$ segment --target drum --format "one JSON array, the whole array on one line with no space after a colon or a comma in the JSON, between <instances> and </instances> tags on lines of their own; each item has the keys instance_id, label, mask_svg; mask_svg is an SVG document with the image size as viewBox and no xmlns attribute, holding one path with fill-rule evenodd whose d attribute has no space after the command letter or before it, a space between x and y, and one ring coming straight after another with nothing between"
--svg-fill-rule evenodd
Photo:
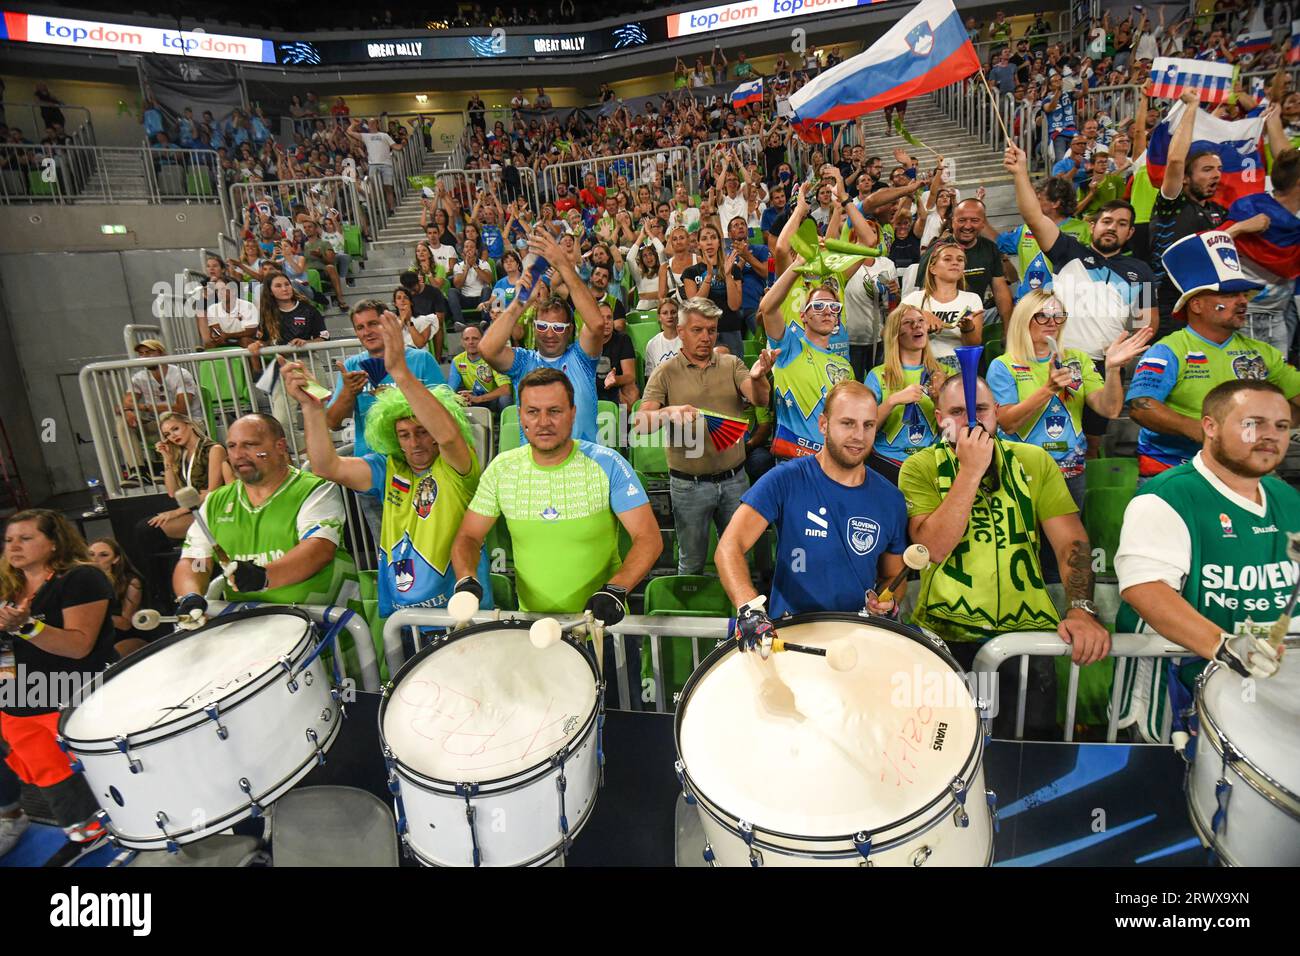
<instances>
[{"instance_id":1,"label":"drum","mask_svg":"<svg viewBox=\"0 0 1300 956\"><path fill-rule=\"evenodd\" d=\"M1300 866L1300 647L1291 646L1276 674L1266 679L1245 679L1221 663L1211 662L1197 679L1196 716L1199 731L1186 785L1189 814L1202 843L1211 848L1223 864L1235 866Z\"/></svg>"},{"instance_id":2,"label":"drum","mask_svg":"<svg viewBox=\"0 0 1300 956\"><path fill-rule=\"evenodd\" d=\"M539 866L563 854L588 819L595 802L602 763L603 695L594 658L583 643L571 636L541 651L529 641L529 621L500 621L468 627L436 640L409 660L385 689L379 712L379 732L403 841L423 864L437 866Z\"/></svg>"},{"instance_id":3,"label":"drum","mask_svg":"<svg viewBox=\"0 0 1300 956\"><path fill-rule=\"evenodd\" d=\"M324 760L339 731L342 712L316 648L314 624L304 612L288 607L265 607L225 615L194 631L179 631L146 647L105 672L104 679L79 705L64 712L59 723L60 744L76 759L100 802L106 825L120 845L141 850L174 849L258 815Z\"/></svg>"},{"instance_id":4,"label":"drum","mask_svg":"<svg viewBox=\"0 0 1300 956\"><path fill-rule=\"evenodd\" d=\"M845 613L815 613L776 622L781 639L817 647L849 640L858 654L853 670L834 671L825 658L786 651L766 661L728 641L711 652L685 685L676 715L677 769L687 803L696 803L706 835L705 860L716 866L893 865L987 866L992 860L995 796L985 789L982 762L984 739L979 710L956 663L939 641L888 620Z\"/></svg>"}]
</instances>

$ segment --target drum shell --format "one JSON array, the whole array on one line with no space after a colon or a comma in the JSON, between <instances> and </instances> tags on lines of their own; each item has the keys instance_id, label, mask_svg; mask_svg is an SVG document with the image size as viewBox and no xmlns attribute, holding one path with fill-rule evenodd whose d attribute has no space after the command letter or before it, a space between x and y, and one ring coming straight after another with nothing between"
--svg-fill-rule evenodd
<instances>
[{"instance_id":1,"label":"drum shell","mask_svg":"<svg viewBox=\"0 0 1300 956\"><path fill-rule=\"evenodd\" d=\"M317 753L329 750L339 732L341 718L323 662L318 658L295 678L297 691L289 691L289 675L278 665L219 701L218 721L199 711L144 733L127 735L127 755L110 740L61 739L66 750L81 763L87 781L104 810L111 834L123 846L138 849L157 849L194 842L242 821L284 794L317 764ZM205 629L179 632L138 653L145 655L160 654L184 640L202 640ZM310 619L303 615L304 635L289 661L295 669L313 648ZM254 618L267 612L255 610L213 619L208 628ZM107 672L106 683L129 671L133 657ZM160 811L166 815L166 833L157 823ZM248 780L250 793L241 790L240 780ZM139 771L132 774L130 761L139 761Z\"/></svg>"},{"instance_id":2,"label":"drum shell","mask_svg":"<svg viewBox=\"0 0 1300 956\"><path fill-rule=\"evenodd\" d=\"M984 737L976 733L959 776L965 785L964 826L959 823L958 800L950 790L937 790L932 801L907 819L871 832L869 857L865 859L854 844L855 833L834 837L814 837L764 831L761 820L751 820L754 855L742 834L739 818L714 802L696 786L682 756L681 727L692 694L710 670L728 655L740 652L732 645L720 645L700 665L684 687L677 711L675 731L684 789L696 804L715 866L797 866L820 865L892 865L989 866L993 855L993 813L990 793L986 796L982 762ZM941 643L891 621L842 613L809 613L778 622L779 630L828 620L868 625L906 636L936 656L936 666L960 670Z\"/></svg>"},{"instance_id":3,"label":"drum shell","mask_svg":"<svg viewBox=\"0 0 1300 956\"><path fill-rule=\"evenodd\" d=\"M1223 726L1223 715L1216 714L1206 697L1206 687L1222 669L1222 664L1211 663L1198 679L1196 705L1199 734L1186 785L1189 816L1202 842L1213 849L1221 863L1232 866L1300 866L1300 797L1269 777L1269 768L1255 765L1259 758L1249 742L1233 735L1233 728ZM1218 801L1215 791L1221 778L1231 784L1226 811L1217 834L1212 832ZM1225 736L1231 755L1224 770ZM1230 670L1222 676L1232 678Z\"/></svg>"},{"instance_id":4,"label":"drum shell","mask_svg":"<svg viewBox=\"0 0 1300 956\"><path fill-rule=\"evenodd\" d=\"M501 621L464 628L429 645L405 664L387 689L379 713L379 735L390 770L389 784L399 802L396 807L399 820L404 816L407 824L401 838L422 864L430 866L474 866L473 847L466 807L472 807L481 866L539 866L552 860L563 850L564 836L560 825L559 764L554 756L512 776L478 782L467 800L464 787L459 782L439 780L412 769L391 748L383 732L387 706L393 690L429 655L451 642L498 629L529 629L529 622ZM568 838L573 839L589 819L600 784L600 742L603 719L600 689L594 705L577 734L564 750L563 772L565 777L564 809L569 829ZM568 635L563 641L581 654L591 669L593 682L598 681L594 660L583 644ZM538 653L555 653L555 647Z\"/></svg>"}]
</instances>

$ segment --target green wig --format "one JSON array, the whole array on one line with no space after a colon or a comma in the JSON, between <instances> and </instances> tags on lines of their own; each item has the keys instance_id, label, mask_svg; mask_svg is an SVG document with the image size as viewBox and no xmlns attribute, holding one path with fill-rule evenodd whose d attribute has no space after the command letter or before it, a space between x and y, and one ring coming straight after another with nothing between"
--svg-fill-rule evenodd
<instances>
[{"instance_id":1,"label":"green wig","mask_svg":"<svg viewBox=\"0 0 1300 956\"><path fill-rule=\"evenodd\" d=\"M415 418L410 404L399 388L390 385L378 391L375 400L366 414L365 427L365 438L370 449L384 455L390 455L406 461L396 436L396 425L399 420ZM475 444L470 424L458 395L446 385L437 385L428 390L448 411L456 423L468 447L473 451Z\"/></svg>"}]
</instances>

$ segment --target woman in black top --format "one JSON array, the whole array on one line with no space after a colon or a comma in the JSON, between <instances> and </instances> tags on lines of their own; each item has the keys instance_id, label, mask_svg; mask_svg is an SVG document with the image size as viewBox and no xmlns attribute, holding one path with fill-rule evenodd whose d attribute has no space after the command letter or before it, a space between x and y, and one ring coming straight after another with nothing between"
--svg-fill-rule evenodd
<instances>
[{"instance_id":1,"label":"woman in black top","mask_svg":"<svg viewBox=\"0 0 1300 956\"><path fill-rule=\"evenodd\" d=\"M0 560L0 630L11 634L18 674L17 687L27 692L0 700L0 733L9 748L7 764L25 782L38 788L71 841L78 843L94 842L106 834L102 822L93 819L99 805L83 776L72 771L67 754L57 745L59 710L76 703L95 675L114 659L115 632L109 611L115 596L110 581L91 560L85 542L63 516L51 510L37 509L16 513L5 528L3 556Z\"/></svg>"},{"instance_id":2,"label":"woman in black top","mask_svg":"<svg viewBox=\"0 0 1300 956\"><path fill-rule=\"evenodd\" d=\"M120 658L146 645L147 641L133 626L132 617L142 607L143 594L143 577L125 554L120 544L112 537L97 539L89 545L90 557L112 582L115 597L110 612L116 636L114 647Z\"/></svg>"},{"instance_id":3,"label":"woman in black top","mask_svg":"<svg viewBox=\"0 0 1300 956\"><path fill-rule=\"evenodd\" d=\"M741 266L738 261L738 249L724 254L721 238L717 228L711 224L701 225L698 234L698 248L702 262L683 271L682 278L687 298L702 296L711 300L722 312L718 325L718 344L727 347L731 354L743 358L743 322L740 309L742 303Z\"/></svg>"},{"instance_id":4,"label":"woman in black top","mask_svg":"<svg viewBox=\"0 0 1300 956\"><path fill-rule=\"evenodd\" d=\"M285 345L300 346L307 342L328 337L322 313L296 291L290 280L282 272L272 271L265 280L260 303L257 341L251 344L249 350L256 356L265 345ZM260 369L260 361L255 359L254 366Z\"/></svg>"}]
</instances>

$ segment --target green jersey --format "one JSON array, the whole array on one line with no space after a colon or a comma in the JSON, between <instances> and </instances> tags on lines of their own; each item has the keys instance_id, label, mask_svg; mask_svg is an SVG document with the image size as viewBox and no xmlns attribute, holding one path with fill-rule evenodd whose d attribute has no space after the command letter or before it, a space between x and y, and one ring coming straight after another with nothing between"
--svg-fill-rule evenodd
<instances>
[{"instance_id":1,"label":"green jersey","mask_svg":"<svg viewBox=\"0 0 1300 956\"><path fill-rule=\"evenodd\" d=\"M1039 555L1039 523L1053 517L1078 512L1058 466L1044 450L1034 445L1005 442L997 439L998 484L994 490L986 477L971 509L966 535L943 561L924 570L912 622L954 642L985 640L1006 632L1032 630L1056 630L1060 616L1044 586ZM902 464L898 486L905 496L909 518L935 512L954 483L959 467L952 447L943 441L911 456Z\"/></svg>"},{"instance_id":2,"label":"green jersey","mask_svg":"<svg viewBox=\"0 0 1300 956\"><path fill-rule=\"evenodd\" d=\"M1082 350L1066 349L1063 364L1072 371L1071 384L1063 394L1054 394L1036 415L1025 420L1016 433L1000 432L1004 438L1037 445L1050 453L1067 478L1084 473L1087 444L1082 422L1087 396L1104 388L1104 381L1096 371L1092 359ZM1033 359L1024 364L1005 355L993 359L986 379L997 402L1004 407L1022 402L1047 383L1054 364L1053 358Z\"/></svg>"},{"instance_id":3,"label":"green jersey","mask_svg":"<svg viewBox=\"0 0 1300 956\"><path fill-rule=\"evenodd\" d=\"M1126 509L1120 543L1115 559L1120 590L1155 581L1167 583L1197 612L1228 633L1263 635L1284 611L1297 577L1296 565L1286 557L1287 534L1300 532L1300 491L1270 474L1260 481L1260 501L1246 500L1223 484L1198 455L1191 461L1166 471L1144 483ZM1166 668L1160 659L1137 659L1124 676L1121 727L1136 723L1146 740L1160 741L1167 716ZM1154 633L1132 607L1124 602L1117 616L1117 632ZM1195 657L1181 668L1179 678L1189 687L1206 662Z\"/></svg>"},{"instance_id":4,"label":"green jersey","mask_svg":"<svg viewBox=\"0 0 1300 956\"><path fill-rule=\"evenodd\" d=\"M341 492L334 483L291 467L285 480L265 503L255 507L250 503L243 481L226 484L208 494L200 509L205 523L230 561L250 561L263 566L282 557L299 543L312 537L340 545L345 519ZM356 570L353 558L340 546L331 561L307 580L257 593L236 592L227 581L223 597L229 601L253 601L272 604L328 605L338 602L346 581L355 589ZM196 523L189 528L182 552L182 559L210 559L213 555L213 548Z\"/></svg>"},{"instance_id":5,"label":"green jersey","mask_svg":"<svg viewBox=\"0 0 1300 956\"><path fill-rule=\"evenodd\" d=\"M927 394L917 403L895 406L883 423L878 423L874 448L875 453L899 465L913 454L935 443L939 431L935 418L933 401ZM891 389L885 383L885 365L879 365L866 374L864 384L871 389L879 404L901 389ZM923 366L903 365L904 387L916 384L928 384L928 370Z\"/></svg>"},{"instance_id":6,"label":"green jersey","mask_svg":"<svg viewBox=\"0 0 1300 956\"><path fill-rule=\"evenodd\" d=\"M618 515L649 503L633 468L615 451L590 442L575 440L568 458L554 466L537 465L531 447L523 446L498 455L484 472L468 509L489 518L504 518L513 543L519 610L548 613L577 613L620 567Z\"/></svg>"},{"instance_id":7,"label":"green jersey","mask_svg":"<svg viewBox=\"0 0 1300 956\"><path fill-rule=\"evenodd\" d=\"M511 384L509 377L493 368L481 356L476 360L471 360L466 352L463 351L453 358L448 376L448 385L455 391L469 391L476 396L484 395L502 386Z\"/></svg>"}]
</instances>

